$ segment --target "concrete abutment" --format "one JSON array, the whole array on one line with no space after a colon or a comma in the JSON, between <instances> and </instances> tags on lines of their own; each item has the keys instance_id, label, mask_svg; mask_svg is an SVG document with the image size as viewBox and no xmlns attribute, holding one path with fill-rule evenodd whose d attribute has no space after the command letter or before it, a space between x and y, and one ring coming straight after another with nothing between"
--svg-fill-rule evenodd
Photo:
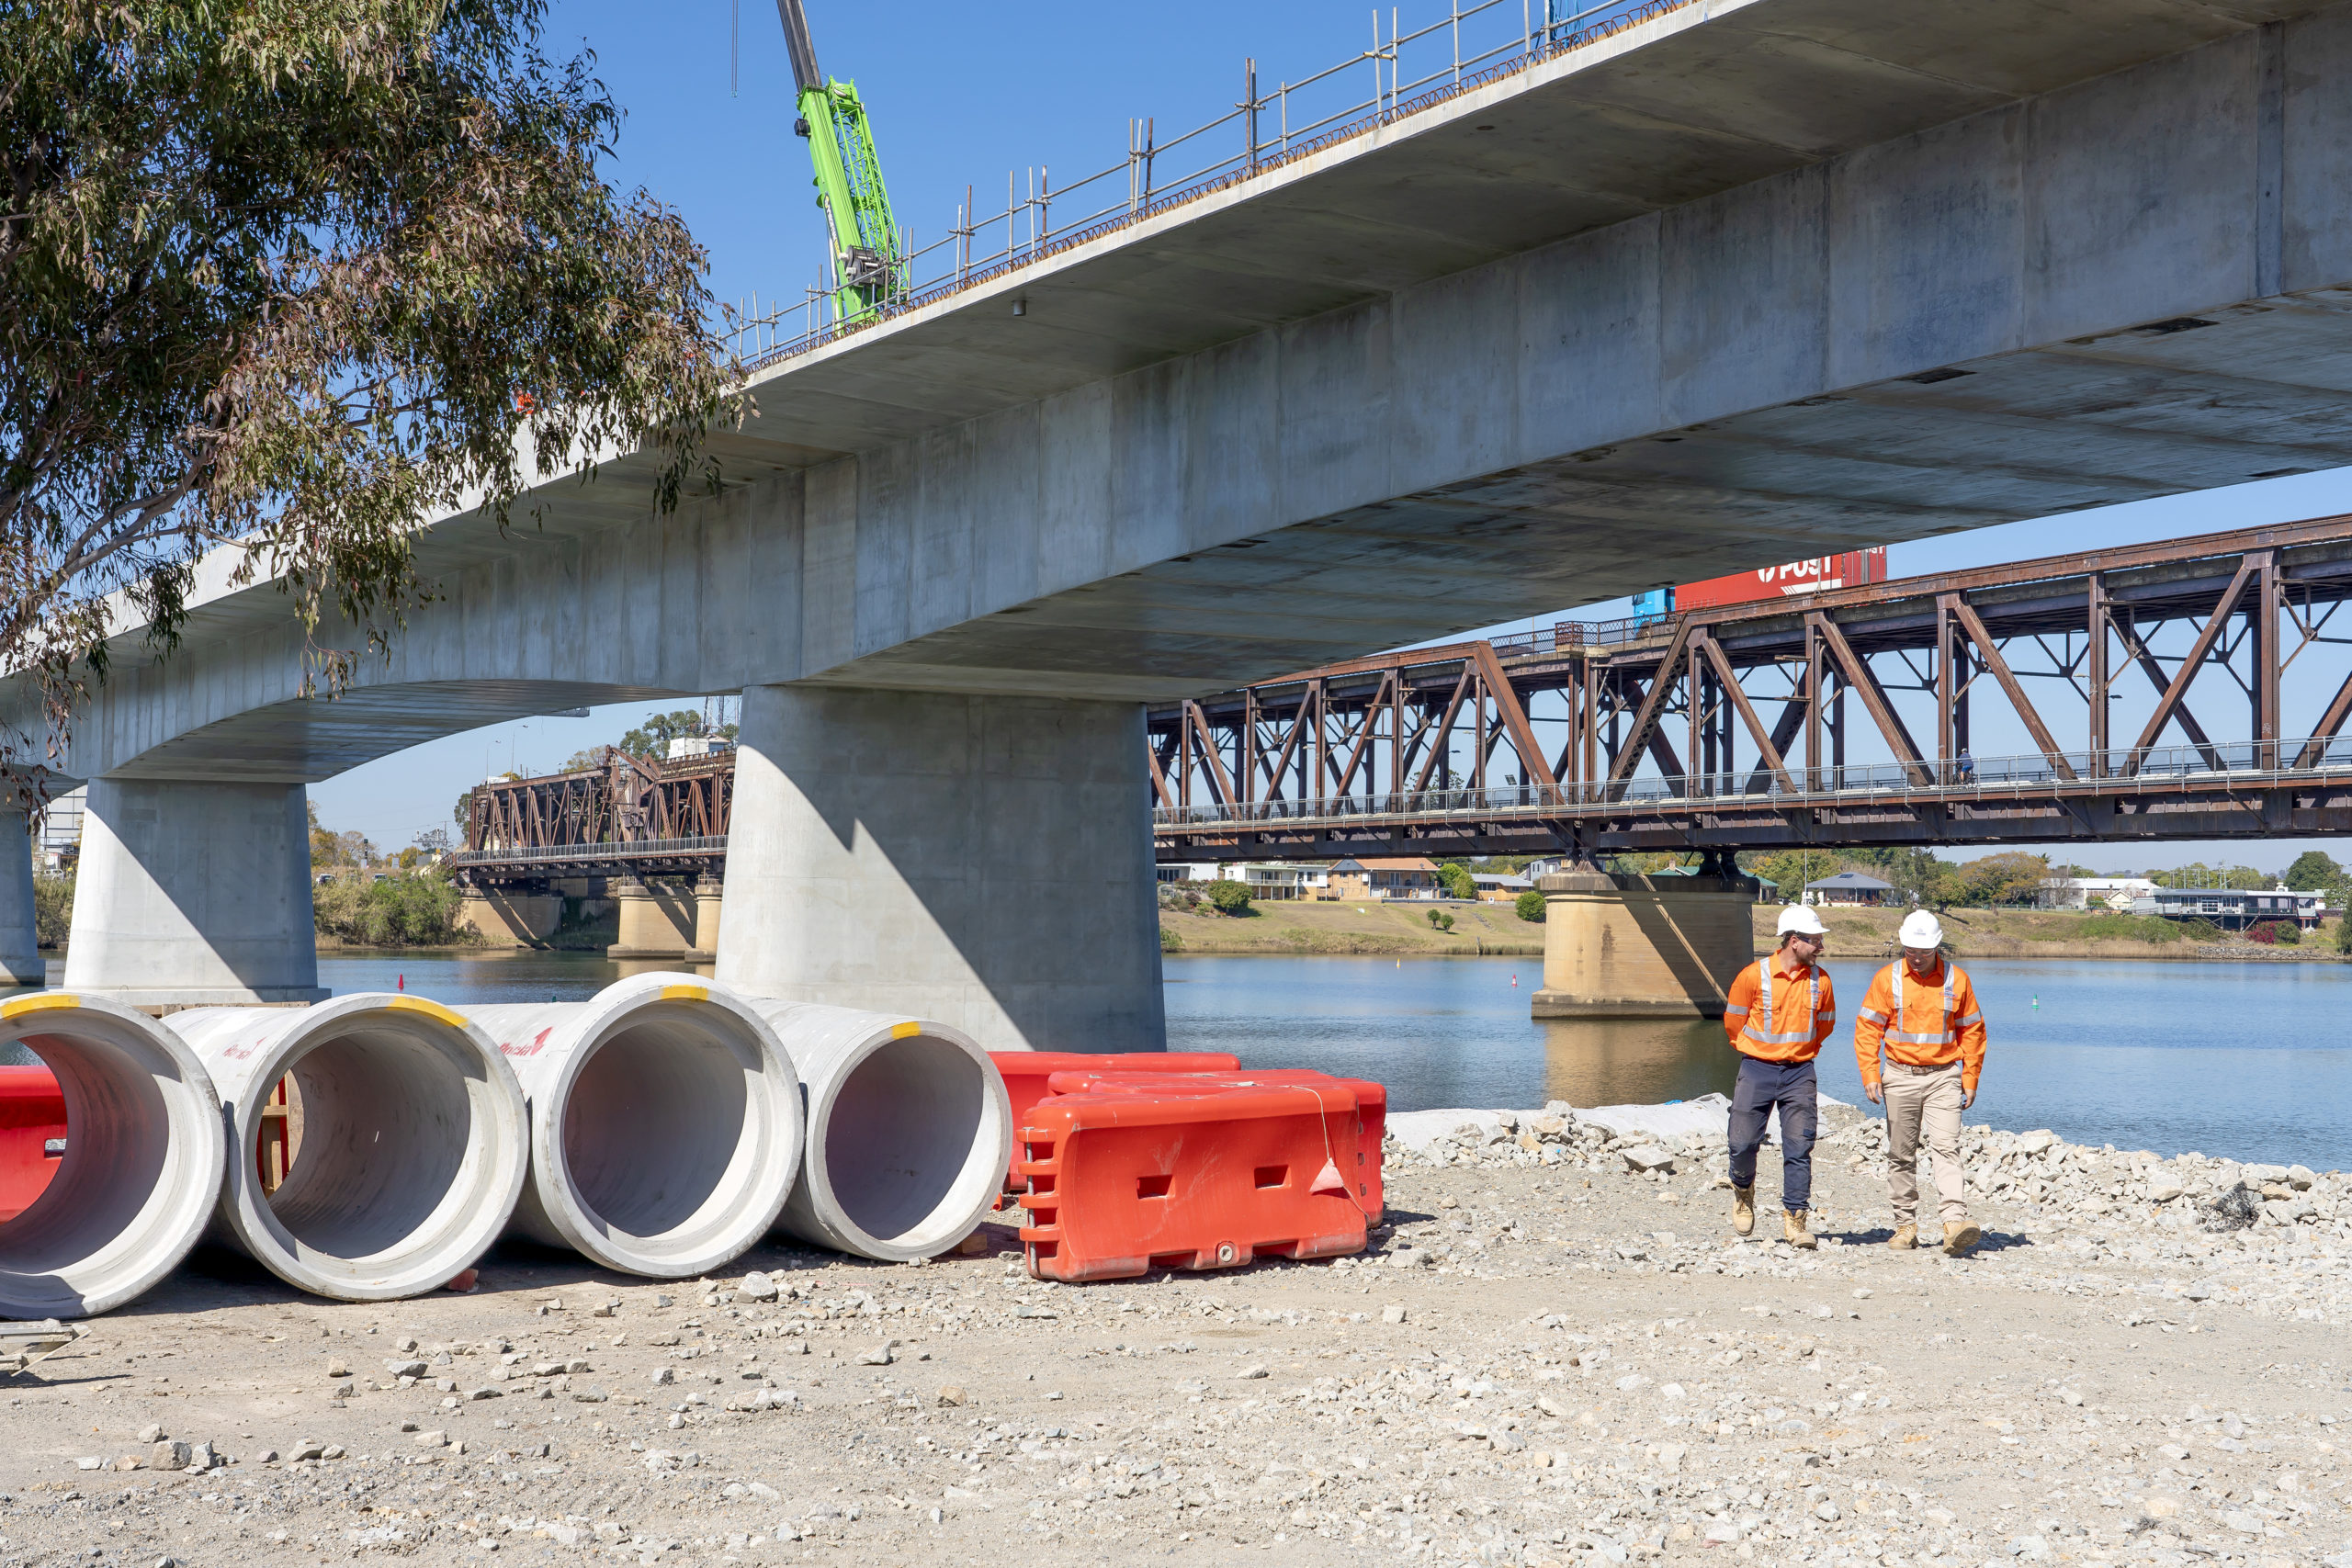
<instances>
[{"instance_id":1,"label":"concrete abutment","mask_svg":"<svg viewBox=\"0 0 2352 1568\"><path fill-rule=\"evenodd\" d=\"M1165 1032L1142 709L1135 704L801 686L763 686L745 690L717 977L754 996L929 1017L967 1032L985 1049L1162 1050Z\"/></svg>"},{"instance_id":2,"label":"concrete abutment","mask_svg":"<svg viewBox=\"0 0 2352 1568\"><path fill-rule=\"evenodd\" d=\"M71 991L97 993L130 1006L241 1005L324 1000L328 993L318 986L306 797L302 784L99 778L88 785L82 851L63 984Z\"/></svg>"},{"instance_id":3,"label":"concrete abutment","mask_svg":"<svg viewBox=\"0 0 2352 1568\"><path fill-rule=\"evenodd\" d=\"M1541 877L1537 886L1546 899L1544 984L1530 1002L1533 1018L1721 1018L1731 982L1753 956L1752 916L1754 884L1744 879L1615 874L1589 869Z\"/></svg>"}]
</instances>

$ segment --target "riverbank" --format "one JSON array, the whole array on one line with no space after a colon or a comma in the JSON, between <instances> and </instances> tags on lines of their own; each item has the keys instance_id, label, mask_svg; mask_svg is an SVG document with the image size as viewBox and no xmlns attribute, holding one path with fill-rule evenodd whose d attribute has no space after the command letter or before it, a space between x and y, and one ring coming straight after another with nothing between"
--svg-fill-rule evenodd
<instances>
[{"instance_id":1,"label":"riverbank","mask_svg":"<svg viewBox=\"0 0 2352 1568\"><path fill-rule=\"evenodd\" d=\"M1160 909L1163 951L1210 955L1329 955L1449 957L1543 954L1544 925L1521 920L1509 904L1429 901L1366 902L1282 900L1256 904L1246 916ZM1439 930L1429 919L1432 912L1453 919L1452 931Z\"/></svg>"},{"instance_id":2,"label":"riverbank","mask_svg":"<svg viewBox=\"0 0 2352 1568\"><path fill-rule=\"evenodd\" d=\"M0 1559L306 1562L366 1554L453 1562L626 1560L758 1564L930 1561L1060 1568L1142 1555L1182 1568L1253 1561L1349 1568L1374 1559L1547 1568L1747 1563L2292 1568L2352 1551L2342 1343L2352 1303L2343 1179L2199 1168L1974 1129L1969 1174L1984 1244L1969 1260L1890 1249L1875 1121L1834 1110L1815 1160L1819 1252L1730 1233L1716 1142L1696 1138L1640 1175L1625 1144L1522 1112L1427 1158L1394 1152L1385 1221L1363 1257L1063 1287L1027 1279L1009 1215L982 1227L983 1251L910 1268L764 1247L712 1281L668 1283L603 1274L568 1254L503 1247L484 1262L478 1292L373 1305L301 1299L242 1260L210 1250L9 1388L12 1441L0 1450ZM2211 1200L2254 1178L2288 1193L2221 1215ZM209 1444L205 1474L153 1467L177 1444Z\"/></svg>"},{"instance_id":3,"label":"riverbank","mask_svg":"<svg viewBox=\"0 0 2352 1568\"><path fill-rule=\"evenodd\" d=\"M1257 904L1243 917L1162 908L1159 914L1164 952L1202 955L1542 956L1544 924L1521 920L1509 904L1427 901L1384 902L1277 901ZM1940 915L1949 942L1961 959L2012 958L2343 964L2331 927L2305 934L2300 944L2264 945L2235 936L2199 942L2179 933L2167 940L2146 940L2137 932L2161 937L2172 932L2154 920L2085 911L1954 909ZM1833 956L1893 956L1904 909L1828 908L1822 910ZM1753 913L1755 952L1771 952L1779 906L1758 904ZM1440 930L1429 920L1432 911L1453 918L1452 931Z\"/></svg>"},{"instance_id":4,"label":"riverbank","mask_svg":"<svg viewBox=\"0 0 2352 1568\"><path fill-rule=\"evenodd\" d=\"M2332 926L2304 934L2300 943L2267 945L2232 935L2218 941L2198 941L2149 917L2143 920L2101 911L2003 909L1948 909L1939 915L1951 950L1961 959L1987 958L2342 963ZM1848 957L1893 956L1905 908L1829 908L1819 910L1830 935L1830 953ZM1759 905L1753 915L1757 952L1772 951L1778 906ZM2109 934L2119 928L2173 937L2167 941Z\"/></svg>"}]
</instances>

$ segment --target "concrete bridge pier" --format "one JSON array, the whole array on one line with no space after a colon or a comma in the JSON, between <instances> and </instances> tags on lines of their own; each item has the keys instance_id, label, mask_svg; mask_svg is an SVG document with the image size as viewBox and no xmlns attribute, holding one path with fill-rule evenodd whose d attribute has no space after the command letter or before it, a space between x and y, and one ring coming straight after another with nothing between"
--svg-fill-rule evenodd
<instances>
[{"instance_id":1,"label":"concrete bridge pier","mask_svg":"<svg viewBox=\"0 0 2352 1568\"><path fill-rule=\"evenodd\" d=\"M0 808L0 985L41 985L46 970L39 951L33 866L28 814L22 810Z\"/></svg>"},{"instance_id":2,"label":"concrete bridge pier","mask_svg":"<svg viewBox=\"0 0 2352 1568\"><path fill-rule=\"evenodd\" d=\"M1544 986L1531 999L1533 1018L1721 1018L1730 984L1753 955L1752 914L1755 883L1735 875L1656 876L1609 874L1590 865L1538 879L1546 901Z\"/></svg>"},{"instance_id":3,"label":"concrete bridge pier","mask_svg":"<svg viewBox=\"0 0 2352 1568\"><path fill-rule=\"evenodd\" d=\"M238 1005L322 1000L329 994L318 986L305 790L299 784L99 778L89 783L76 893L63 985L68 990L99 993L131 1006Z\"/></svg>"},{"instance_id":4,"label":"concrete bridge pier","mask_svg":"<svg viewBox=\"0 0 2352 1568\"><path fill-rule=\"evenodd\" d=\"M717 977L753 995L931 1018L967 1032L986 1049L1164 1050L1165 1037L1143 714L1136 704L798 686L752 686L744 694Z\"/></svg>"}]
</instances>

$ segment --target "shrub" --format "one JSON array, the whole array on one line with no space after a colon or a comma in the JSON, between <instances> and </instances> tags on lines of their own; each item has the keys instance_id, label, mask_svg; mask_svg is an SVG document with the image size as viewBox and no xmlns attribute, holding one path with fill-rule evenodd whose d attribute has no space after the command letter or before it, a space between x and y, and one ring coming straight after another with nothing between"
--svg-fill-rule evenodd
<instances>
[{"instance_id":1,"label":"shrub","mask_svg":"<svg viewBox=\"0 0 2352 1568\"><path fill-rule=\"evenodd\" d=\"M1432 908L1427 911L1427 917L1433 929L1442 931L1452 930L1455 923L1453 917L1443 909Z\"/></svg>"},{"instance_id":2,"label":"shrub","mask_svg":"<svg viewBox=\"0 0 2352 1568\"><path fill-rule=\"evenodd\" d=\"M1218 912L1229 916L1239 916L1250 913L1250 896L1247 884L1230 879L1220 878L1206 885L1205 892L1210 902Z\"/></svg>"},{"instance_id":3,"label":"shrub","mask_svg":"<svg viewBox=\"0 0 2352 1568\"><path fill-rule=\"evenodd\" d=\"M1533 923L1542 923L1545 920L1546 902L1544 896L1540 891L1531 890L1519 895L1515 902L1515 912L1521 920Z\"/></svg>"},{"instance_id":4,"label":"shrub","mask_svg":"<svg viewBox=\"0 0 2352 1568\"><path fill-rule=\"evenodd\" d=\"M2335 945L2339 953L2352 954L2352 916L2338 918L2334 927Z\"/></svg>"},{"instance_id":5,"label":"shrub","mask_svg":"<svg viewBox=\"0 0 2352 1568\"><path fill-rule=\"evenodd\" d=\"M318 933L358 945L394 947L450 945L480 940L470 930L456 923L462 891L437 870L421 874L395 875L378 881L345 876L313 889L314 924Z\"/></svg>"},{"instance_id":6,"label":"shrub","mask_svg":"<svg viewBox=\"0 0 2352 1568\"><path fill-rule=\"evenodd\" d=\"M34 881L38 946L55 949L66 941L70 931L75 884L74 874L70 871L62 875L36 874Z\"/></svg>"},{"instance_id":7,"label":"shrub","mask_svg":"<svg viewBox=\"0 0 2352 1568\"><path fill-rule=\"evenodd\" d=\"M1160 949L1163 953L1182 952L1182 942L1180 934L1173 931L1164 929L1159 932Z\"/></svg>"},{"instance_id":8,"label":"shrub","mask_svg":"<svg viewBox=\"0 0 2352 1568\"><path fill-rule=\"evenodd\" d=\"M2222 941L2225 934L2221 928L2211 921L2200 918L2194 918L2179 923L2183 938L2199 942L2211 942Z\"/></svg>"},{"instance_id":9,"label":"shrub","mask_svg":"<svg viewBox=\"0 0 2352 1568\"><path fill-rule=\"evenodd\" d=\"M2245 934L2249 941L2263 945L2275 945L2279 940L2279 927L2277 921L2264 920L2248 927Z\"/></svg>"},{"instance_id":10,"label":"shrub","mask_svg":"<svg viewBox=\"0 0 2352 1568\"><path fill-rule=\"evenodd\" d=\"M2300 945L2303 934L2299 922L2282 921L2276 924L2276 939L2279 943L2287 945Z\"/></svg>"}]
</instances>

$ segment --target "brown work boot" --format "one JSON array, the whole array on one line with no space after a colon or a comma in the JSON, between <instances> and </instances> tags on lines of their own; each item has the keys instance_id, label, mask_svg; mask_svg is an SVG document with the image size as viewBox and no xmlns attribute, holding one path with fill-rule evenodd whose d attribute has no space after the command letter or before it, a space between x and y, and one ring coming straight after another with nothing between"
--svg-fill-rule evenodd
<instances>
[{"instance_id":1,"label":"brown work boot","mask_svg":"<svg viewBox=\"0 0 2352 1568\"><path fill-rule=\"evenodd\" d=\"M1976 1247L1981 1239L1982 1230L1974 1222L1945 1223L1943 1248L1947 1256L1954 1258L1964 1257Z\"/></svg>"},{"instance_id":2,"label":"brown work boot","mask_svg":"<svg viewBox=\"0 0 2352 1568\"><path fill-rule=\"evenodd\" d=\"M1754 1187L1734 1187L1733 1225L1738 1235L1747 1236L1752 1235L1755 1222Z\"/></svg>"},{"instance_id":3,"label":"brown work boot","mask_svg":"<svg viewBox=\"0 0 2352 1568\"><path fill-rule=\"evenodd\" d=\"M1917 1244L1917 1228L1916 1223L1905 1223L1897 1228L1888 1243L1893 1250L1914 1250Z\"/></svg>"},{"instance_id":4,"label":"brown work boot","mask_svg":"<svg viewBox=\"0 0 2352 1568\"><path fill-rule=\"evenodd\" d=\"M1784 1211L1784 1240L1792 1247L1802 1249L1815 1249L1818 1241L1806 1230L1806 1215L1804 1211Z\"/></svg>"}]
</instances>

